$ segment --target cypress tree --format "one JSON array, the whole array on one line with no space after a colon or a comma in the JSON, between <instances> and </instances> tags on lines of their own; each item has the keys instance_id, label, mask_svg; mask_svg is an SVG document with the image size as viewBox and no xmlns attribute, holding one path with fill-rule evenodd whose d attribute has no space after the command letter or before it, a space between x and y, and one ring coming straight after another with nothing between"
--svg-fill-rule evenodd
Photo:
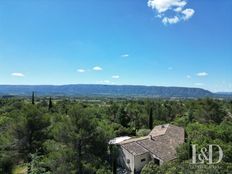
<instances>
[{"instance_id":1,"label":"cypress tree","mask_svg":"<svg viewBox=\"0 0 232 174\"><path fill-rule=\"evenodd\" d=\"M149 129L152 130L153 128L153 108L151 106L149 116Z\"/></svg>"},{"instance_id":2,"label":"cypress tree","mask_svg":"<svg viewBox=\"0 0 232 174\"><path fill-rule=\"evenodd\" d=\"M183 142L188 143L188 135L185 129L184 133L185 141Z\"/></svg>"},{"instance_id":3,"label":"cypress tree","mask_svg":"<svg viewBox=\"0 0 232 174\"><path fill-rule=\"evenodd\" d=\"M193 112L191 108L188 113L188 122L191 123L193 119Z\"/></svg>"},{"instance_id":4,"label":"cypress tree","mask_svg":"<svg viewBox=\"0 0 232 174\"><path fill-rule=\"evenodd\" d=\"M77 143L78 149L78 157L77 162L78 160L77 168L78 166L78 170L77 174L82 174L83 173L82 170L82 143L81 138L80 141L79 139Z\"/></svg>"},{"instance_id":5,"label":"cypress tree","mask_svg":"<svg viewBox=\"0 0 232 174\"><path fill-rule=\"evenodd\" d=\"M49 102L48 109L51 110L52 108L52 101L51 97L49 98Z\"/></svg>"},{"instance_id":6,"label":"cypress tree","mask_svg":"<svg viewBox=\"0 0 232 174\"><path fill-rule=\"evenodd\" d=\"M188 138L187 142L188 148L188 157L189 159L192 158L192 144L191 139Z\"/></svg>"},{"instance_id":7,"label":"cypress tree","mask_svg":"<svg viewBox=\"0 0 232 174\"><path fill-rule=\"evenodd\" d=\"M32 103L34 106L35 102L35 99L34 90L32 93Z\"/></svg>"},{"instance_id":8,"label":"cypress tree","mask_svg":"<svg viewBox=\"0 0 232 174\"><path fill-rule=\"evenodd\" d=\"M117 161L114 157L113 162L113 174L117 174Z\"/></svg>"},{"instance_id":9,"label":"cypress tree","mask_svg":"<svg viewBox=\"0 0 232 174\"><path fill-rule=\"evenodd\" d=\"M110 147L110 159L112 166L112 172L113 174L117 174L117 152L116 147L112 144L111 143L109 149Z\"/></svg>"}]
</instances>

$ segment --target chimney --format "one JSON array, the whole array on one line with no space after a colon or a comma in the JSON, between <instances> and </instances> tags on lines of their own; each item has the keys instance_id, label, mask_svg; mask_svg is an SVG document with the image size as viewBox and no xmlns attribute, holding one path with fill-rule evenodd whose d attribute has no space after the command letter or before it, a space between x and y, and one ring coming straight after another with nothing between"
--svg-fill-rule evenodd
<instances>
[{"instance_id":1,"label":"chimney","mask_svg":"<svg viewBox=\"0 0 232 174\"><path fill-rule=\"evenodd\" d=\"M153 137L152 136L151 134L149 137L149 139L154 141Z\"/></svg>"}]
</instances>

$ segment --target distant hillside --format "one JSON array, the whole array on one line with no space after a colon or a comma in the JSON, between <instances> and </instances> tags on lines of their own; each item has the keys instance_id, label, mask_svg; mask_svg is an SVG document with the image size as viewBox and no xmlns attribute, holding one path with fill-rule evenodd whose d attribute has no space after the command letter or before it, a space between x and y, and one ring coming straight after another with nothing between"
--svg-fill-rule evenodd
<instances>
[{"instance_id":1,"label":"distant hillside","mask_svg":"<svg viewBox=\"0 0 232 174\"><path fill-rule=\"evenodd\" d=\"M226 95L232 95L232 92L218 92L215 94Z\"/></svg>"},{"instance_id":2,"label":"distant hillside","mask_svg":"<svg viewBox=\"0 0 232 174\"><path fill-rule=\"evenodd\" d=\"M76 84L78 85L65 85L61 86L45 85L38 85L34 86L26 85L0 85L0 95L10 95L27 96L31 95L32 91L36 91L37 95L44 96L52 95L55 96L99 96L122 97L157 97L168 98L172 97L191 98L210 97L215 95L209 91L203 89L197 88L173 87L146 86L118 85L82 85Z\"/></svg>"},{"instance_id":3,"label":"distant hillside","mask_svg":"<svg viewBox=\"0 0 232 174\"><path fill-rule=\"evenodd\" d=\"M219 97L218 96L221 98L223 98L232 99L232 92L217 92L216 94L215 92L215 96Z\"/></svg>"}]
</instances>

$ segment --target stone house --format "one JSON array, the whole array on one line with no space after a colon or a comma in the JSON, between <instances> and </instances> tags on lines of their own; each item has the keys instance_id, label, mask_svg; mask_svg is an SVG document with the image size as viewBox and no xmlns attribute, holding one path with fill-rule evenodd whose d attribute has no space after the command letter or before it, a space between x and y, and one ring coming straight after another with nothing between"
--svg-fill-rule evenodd
<instances>
[{"instance_id":1,"label":"stone house","mask_svg":"<svg viewBox=\"0 0 232 174\"><path fill-rule=\"evenodd\" d=\"M157 164L161 166L164 162L172 160L176 158L176 148L185 141L185 132L183 128L169 124L162 125L155 126L148 136L137 138L125 138L121 141L119 141L115 144L119 147L119 152L118 163L130 173L132 174L140 172L146 163L153 161Z\"/></svg>"}]
</instances>

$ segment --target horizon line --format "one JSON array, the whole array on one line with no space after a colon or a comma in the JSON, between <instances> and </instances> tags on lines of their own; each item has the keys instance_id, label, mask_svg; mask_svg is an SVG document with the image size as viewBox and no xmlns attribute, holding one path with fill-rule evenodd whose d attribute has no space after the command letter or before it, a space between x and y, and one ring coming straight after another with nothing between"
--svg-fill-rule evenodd
<instances>
[{"instance_id":1,"label":"horizon line","mask_svg":"<svg viewBox=\"0 0 232 174\"><path fill-rule=\"evenodd\" d=\"M227 93L228 92L228 93L232 92L232 91L221 91L214 92L210 90L204 88L198 87L181 86L168 86L162 85L164 86L160 85L150 85L134 84L109 84L93 83L71 83L69 84L0 84L0 86L62 86L79 85L95 85L112 86L135 86L152 87L156 87L173 88L187 88L200 89L208 91L212 93L223 92Z\"/></svg>"}]
</instances>

